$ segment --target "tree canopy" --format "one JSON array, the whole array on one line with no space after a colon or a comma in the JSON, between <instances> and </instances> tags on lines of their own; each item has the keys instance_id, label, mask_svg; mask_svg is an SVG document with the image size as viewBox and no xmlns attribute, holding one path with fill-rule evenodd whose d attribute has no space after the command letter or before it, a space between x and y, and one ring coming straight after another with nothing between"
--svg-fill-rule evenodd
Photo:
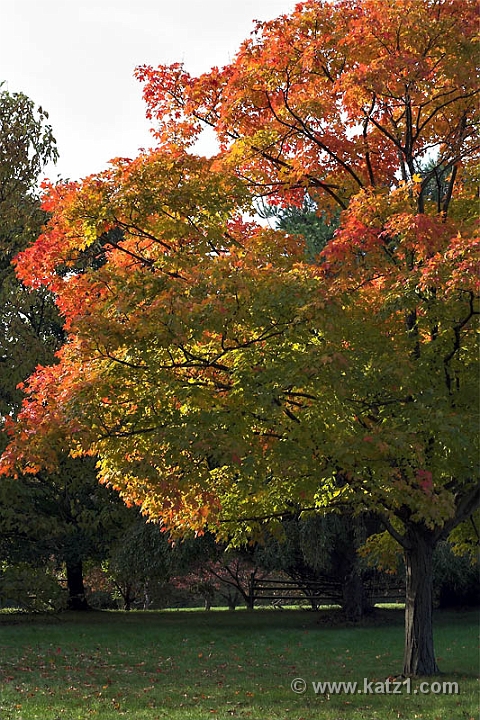
<instances>
[{"instance_id":1,"label":"tree canopy","mask_svg":"<svg viewBox=\"0 0 480 720\"><path fill-rule=\"evenodd\" d=\"M17 422L7 421L11 441L2 458L3 473L53 471L62 451L97 456L99 478L175 532L211 530L221 537L255 536L264 521L272 526L287 514L347 506L376 512L405 551L407 563L407 646L405 672L428 674L436 670L431 639L431 561L434 546L478 507L478 359L474 333L479 291L474 179L478 160L478 88L475 82L476 6L471 0L337 1L308 0L289 15L259 26L229 66L192 79L180 65L139 69L151 117L156 119L159 148L132 161L116 160L109 170L81 182L48 187L43 206L53 214L39 240L16 259L18 277L33 287L47 286L55 295L69 335L53 366L39 368L24 386L27 396ZM314 264L306 258L302 236L265 228L245 218L253 197L266 194L280 205L302 204L307 192L323 213L342 208L338 229ZM223 145L217 158L199 158L188 151L204 123L214 126ZM430 189L441 175L441 198Z\"/></svg>"},{"instance_id":2,"label":"tree canopy","mask_svg":"<svg viewBox=\"0 0 480 720\"><path fill-rule=\"evenodd\" d=\"M15 411L20 407L22 396L15 386L30 375L38 364L52 361L54 351L58 349L62 330L53 301L43 287L36 292L22 286L16 277L11 262L14 256L33 242L40 233L46 216L40 205L40 175L47 162L56 161L58 153L46 111L41 108L37 109L32 101L22 93L10 93L0 85L0 367L1 371L0 388L0 415Z\"/></svg>"},{"instance_id":3,"label":"tree canopy","mask_svg":"<svg viewBox=\"0 0 480 720\"><path fill-rule=\"evenodd\" d=\"M223 161L247 178L257 193L265 193L281 202L302 201L305 186L324 208L330 203L345 208L350 198L366 187L390 187L395 180L411 180L434 153L438 164L449 171L479 148L476 127L478 93L475 42L477 30L477 9L474 2L459 0L335 0L310 0L298 4L293 13L259 24L229 65L192 78L182 65L137 68L137 76L145 83L144 92L149 117L156 122L155 134L161 144L176 142L192 144L205 125L213 127L221 144Z\"/></svg>"}]
</instances>

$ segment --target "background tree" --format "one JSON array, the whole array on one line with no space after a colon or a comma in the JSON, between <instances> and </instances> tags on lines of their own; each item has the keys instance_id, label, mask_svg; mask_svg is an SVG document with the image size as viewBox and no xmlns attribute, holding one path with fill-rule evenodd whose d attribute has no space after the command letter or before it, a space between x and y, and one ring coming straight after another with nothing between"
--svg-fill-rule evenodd
<instances>
[{"instance_id":1,"label":"background tree","mask_svg":"<svg viewBox=\"0 0 480 720\"><path fill-rule=\"evenodd\" d=\"M271 570L263 561L265 556L260 545L248 545L236 548L226 546L225 543L216 543L213 535L208 533L200 537L190 538L175 547L177 571L176 583L189 588L190 592L203 598L206 610L210 610L214 603L227 604L230 610L234 610L242 601L247 609L253 610L257 598L255 584L268 576Z\"/></svg>"},{"instance_id":2,"label":"background tree","mask_svg":"<svg viewBox=\"0 0 480 720\"><path fill-rule=\"evenodd\" d=\"M0 419L15 417L21 405L23 394L19 386L34 370L37 365L53 363L55 353L65 340L63 324L50 291L46 287L28 288L17 279L11 262L15 255L35 241L48 217L40 202L40 178L47 163L56 161L58 154L47 113L22 93L10 93L0 87ZM17 595L22 582L34 582L37 586L43 573L53 562L59 578L61 563L65 564L68 606L73 609L85 608L82 567L83 560L105 554L107 540L120 521L119 513L124 512L123 504L106 488L99 487L92 462L64 457L53 475L42 473L34 477L4 478L0 484L0 540L1 556L10 575L15 574ZM0 435L0 447L5 448L6 437L4 431ZM30 589L25 585L23 594L28 595ZM53 575L48 582L55 582Z\"/></svg>"},{"instance_id":3,"label":"background tree","mask_svg":"<svg viewBox=\"0 0 480 720\"><path fill-rule=\"evenodd\" d=\"M455 556L450 543L444 542L438 545L434 558L435 586L435 597L438 607L446 609L472 607L478 607L480 603L480 569L478 559L474 561L464 556Z\"/></svg>"},{"instance_id":4,"label":"background tree","mask_svg":"<svg viewBox=\"0 0 480 720\"><path fill-rule=\"evenodd\" d=\"M130 509L131 522L124 532L113 541L110 540L107 557L103 564L104 571L113 583L123 601L123 610L130 611L135 602L147 610L151 603L162 604L162 596L168 597L168 583L174 571L175 556L166 534L160 532L158 524L147 523L135 507Z\"/></svg>"},{"instance_id":5,"label":"background tree","mask_svg":"<svg viewBox=\"0 0 480 720\"><path fill-rule=\"evenodd\" d=\"M333 237L339 223L339 212L328 215L320 210L307 194L301 207L291 206L285 208L263 202L257 206L259 216L270 221L275 228L283 230L289 234L298 235L304 239L307 258L311 261L318 261L321 252Z\"/></svg>"},{"instance_id":6,"label":"background tree","mask_svg":"<svg viewBox=\"0 0 480 720\"><path fill-rule=\"evenodd\" d=\"M21 404L22 394L16 386L31 374L39 362L50 362L63 337L62 324L50 294L44 287L34 291L23 286L17 279L10 261L37 238L47 215L41 208L39 196L39 177L47 163L56 161L58 154L47 113L41 108L36 109L34 103L22 93L9 93L1 84L0 89L0 418L15 415ZM46 540L48 533L44 514L40 509L44 504L44 495L37 482L27 481L19 483L4 478L0 486L0 513L1 521L0 544L5 570L2 577L2 586L11 599L13 590L7 576L15 577L15 589L17 596L23 580L32 580L36 563L37 582L47 566L50 549ZM0 434L0 447L5 448L6 440L4 433ZM25 596L29 588L23 587Z\"/></svg>"},{"instance_id":7,"label":"background tree","mask_svg":"<svg viewBox=\"0 0 480 720\"><path fill-rule=\"evenodd\" d=\"M269 538L265 544L263 564L268 568L283 572L303 589L307 598L322 595L322 583L325 598L331 597L334 602L340 604L347 618L352 621L358 620L363 614L371 611L372 607L366 582L370 579L371 573L358 554L358 549L363 546L367 537L375 526L374 518L369 518L368 528L365 517L346 514L306 514L302 517L285 519L283 523L284 535L281 539ZM311 606L315 609L318 604L314 599Z\"/></svg>"},{"instance_id":8,"label":"background tree","mask_svg":"<svg viewBox=\"0 0 480 720\"><path fill-rule=\"evenodd\" d=\"M6 415L16 411L20 407L22 395L16 388L17 384L28 377L39 363L50 362L63 337L62 324L50 295L44 287L34 291L23 286L16 277L11 262L15 255L33 242L40 233L47 214L41 209L39 194L39 178L45 166L50 162L55 162L58 154L51 127L47 122L49 116L42 108L36 109L34 103L22 93L11 94L0 85L0 371L0 415Z\"/></svg>"}]
</instances>

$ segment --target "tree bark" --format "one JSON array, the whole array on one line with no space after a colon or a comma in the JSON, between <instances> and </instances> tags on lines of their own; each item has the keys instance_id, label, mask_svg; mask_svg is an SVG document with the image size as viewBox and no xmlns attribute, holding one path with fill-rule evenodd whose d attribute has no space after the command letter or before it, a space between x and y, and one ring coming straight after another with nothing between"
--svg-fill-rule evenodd
<instances>
[{"instance_id":1,"label":"tree bark","mask_svg":"<svg viewBox=\"0 0 480 720\"><path fill-rule=\"evenodd\" d=\"M131 611L132 604L135 598L132 586L128 582L125 588L123 597L124 603L123 607L124 611Z\"/></svg>"},{"instance_id":2,"label":"tree bark","mask_svg":"<svg viewBox=\"0 0 480 720\"><path fill-rule=\"evenodd\" d=\"M82 560L71 562L67 561L66 566L68 596L68 602L67 606L69 610L79 611L90 610L90 607L85 597L85 591L83 579L83 571Z\"/></svg>"},{"instance_id":3,"label":"tree bark","mask_svg":"<svg viewBox=\"0 0 480 720\"><path fill-rule=\"evenodd\" d=\"M354 562L352 569L344 579L342 589L343 599L342 608L347 619L350 621L356 622L362 619L367 609L370 609L365 593L365 589L362 574L358 566L358 562Z\"/></svg>"},{"instance_id":4,"label":"tree bark","mask_svg":"<svg viewBox=\"0 0 480 720\"><path fill-rule=\"evenodd\" d=\"M365 591L363 574L358 555L358 549L366 540L365 516L354 516L347 519L347 539L343 549L340 568L342 581L342 608L347 620L355 622L361 620L367 611L372 609Z\"/></svg>"},{"instance_id":5,"label":"tree bark","mask_svg":"<svg viewBox=\"0 0 480 720\"><path fill-rule=\"evenodd\" d=\"M408 529L405 551L406 575L405 641L404 667L403 672L405 676L434 675L439 673L439 669L435 659L433 634L433 553L437 540L436 535L424 528L413 526Z\"/></svg>"}]
</instances>

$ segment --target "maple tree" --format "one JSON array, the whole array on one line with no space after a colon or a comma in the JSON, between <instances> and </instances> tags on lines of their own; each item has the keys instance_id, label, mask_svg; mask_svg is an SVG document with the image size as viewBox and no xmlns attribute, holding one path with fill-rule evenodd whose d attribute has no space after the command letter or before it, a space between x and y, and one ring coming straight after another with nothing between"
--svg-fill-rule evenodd
<instances>
[{"instance_id":1,"label":"maple tree","mask_svg":"<svg viewBox=\"0 0 480 720\"><path fill-rule=\"evenodd\" d=\"M286 513L350 507L377 513L387 530L404 547L407 575L405 674L436 673L432 626L432 556L435 545L476 511L480 498L476 469L478 373L474 323L478 310L478 240L475 235L478 98L475 69L476 6L471 0L337 1L308 0L289 15L260 25L229 66L192 79L181 66L139 69L151 117L156 119L159 148L132 161L117 159L105 172L81 182L47 187L44 206L53 215L40 239L15 260L19 276L32 287L47 286L56 296L69 340L58 353L56 365L39 368L24 386L27 396L17 423L8 422L11 441L2 458L4 474L55 469L60 452L97 455L99 478L174 532L210 530L233 542L257 536L264 521L274 530ZM314 263L307 258L302 236L259 226L243 217L254 196L268 194L271 203L302 206L306 191L324 214L342 210L338 229ZM216 128L222 151L211 160L187 152L204 123Z\"/></svg>"},{"instance_id":2,"label":"maple tree","mask_svg":"<svg viewBox=\"0 0 480 720\"><path fill-rule=\"evenodd\" d=\"M248 180L253 192L285 205L302 202L306 190L324 211L338 206L345 211L342 227L324 255L346 296L354 295L356 304L365 292L367 303L356 318L361 328L370 302L370 313L398 304L401 325L384 333L397 332L408 341L402 350L408 364L414 359L415 383L424 383L434 395L429 369L435 364L447 389L450 411L458 406L453 385L475 392L465 379L460 383L453 365L460 355L473 375L475 363L470 324L477 310L473 277L478 248L469 222L475 214L473 180L478 161L478 88L475 50L477 3L454 0L406 0L399 2L341 0L333 3L315 0L299 4L292 15L257 25L256 33L244 43L232 64L193 79L181 65L139 68L137 75L144 83L149 116L157 121L156 135L162 144L175 140L192 144L205 124L215 129L222 151L219 161ZM414 527L415 513L396 510L402 524L388 528L406 549L408 584L405 673L435 671L430 622L431 589L423 594L418 585L420 575L431 578L430 563L411 557L426 543L430 555L439 533L447 531L439 517L438 523L419 512L420 528ZM356 377L354 397L369 444L383 424L370 376L364 394L360 390L364 377ZM470 436L468 482L450 494L449 503L458 502L457 520L478 505L478 493L471 469L475 439ZM439 321L439 267L454 307ZM389 377L392 394L382 401L390 403L397 414L399 384ZM418 468L418 481L428 495L431 470ZM419 446L427 459L425 442L443 446L436 429ZM397 459L387 459L405 479L399 451ZM374 283L378 284L380 305L372 304ZM398 380L410 374L398 362ZM419 401L406 392L405 406ZM462 417L462 427L476 415L472 407L470 418ZM343 342L350 346L341 318ZM411 468L416 462L407 456L405 466ZM365 453L358 447L358 468ZM449 336L451 348L439 346ZM422 535L429 525L428 541Z\"/></svg>"},{"instance_id":3,"label":"maple tree","mask_svg":"<svg viewBox=\"0 0 480 720\"><path fill-rule=\"evenodd\" d=\"M144 94L150 118L156 121L156 138L162 143L179 142L193 144L204 126L214 127L223 152L222 159L249 180L258 194L264 193L282 203L303 200L304 188L325 207L346 207L350 198L365 187L390 187L396 177L407 181L419 172L419 164L434 150L442 149L429 174L434 178L438 166L450 171L477 146L474 117L477 98L475 40L477 29L477 3L460 0L361 0L311 1L300 3L293 13L265 23L258 23L253 36L244 42L234 61L222 69L217 68L197 78L191 77L182 65L137 68L137 77L145 83Z\"/></svg>"}]
</instances>

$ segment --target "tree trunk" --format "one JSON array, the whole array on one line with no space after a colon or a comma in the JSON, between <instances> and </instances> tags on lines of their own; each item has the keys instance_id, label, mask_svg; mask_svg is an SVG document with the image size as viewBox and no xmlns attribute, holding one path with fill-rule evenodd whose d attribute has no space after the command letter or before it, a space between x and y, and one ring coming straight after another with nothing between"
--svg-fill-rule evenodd
<instances>
[{"instance_id":1,"label":"tree trunk","mask_svg":"<svg viewBox=\"0 0 480 720\"><path fill-rule=\"evenodd\" d=\"M129 583L127 583L124 589L123 598L124 603L123 608L127 612L131 611L132 604L135 598L135 594L134 594L132 585Z\"/></svg>"},{"instance_id":2,"label":"tree trunk","mask_svg":"<svg viewBox=\"0 0 480 720\"><path fill-rule=\"evenodd\" d=\"M358 549L366 540L365 516L355 516L347 519L348 523L341 561L340 569L342 581L342 609L347 619L354 622L361 620L367 611L371 611L371 606L368 600L364 584L364 579L358 555Z\"/></svg>"},{"instance_id":3,"label":"tree trunk","mask_svg":"<svg viewBox=\"0 0 480 720\"><path fill-rule=\"evenodd\" d=\"M66 562L67 587L68 591L68 602L67 606L69 610L80 611L89 610L90 608L85 597L85 591L83 579L83 571L82 560Z\"/></svg>"},{"instance_id":4,"label":"tree trunk","mask_svg":"<svg viewBox=\"0 0 480 720\"><path fill-rule=\"evenodd\" d=\"M347 619L354 622L359 621L363 617L368 606L362 575L357 563L355 563L350 573L344 579L342 589L343 599L342 608Z\"/></svg>"},{"instance_id":5,"label":"tree trunk","mask_svg":"<svg viewBox=\"0 0 480 720\"><path fill-rule=\"evenodd\" d=\"M405 639L404 672L405 676L434 675L440 673L435 659L432 616L433 612L433 553L436 543L436 538L430 531L420 527L409 527L407 534L408 544L405 551L406 577Z\"/></svg>"},{"instance_id":6,"label":"tree trunk","mask_svg":"<svg viewBox=\"0 0 480 720\"><path fill-rule=\"evenodd\" d=\"M248 584L248 592L244 594L244 597L246 604L247 609L252 610L254 609L255 599L256 599L255 594L255 571L251 572Z\"/></svg>"}]
</instances>

